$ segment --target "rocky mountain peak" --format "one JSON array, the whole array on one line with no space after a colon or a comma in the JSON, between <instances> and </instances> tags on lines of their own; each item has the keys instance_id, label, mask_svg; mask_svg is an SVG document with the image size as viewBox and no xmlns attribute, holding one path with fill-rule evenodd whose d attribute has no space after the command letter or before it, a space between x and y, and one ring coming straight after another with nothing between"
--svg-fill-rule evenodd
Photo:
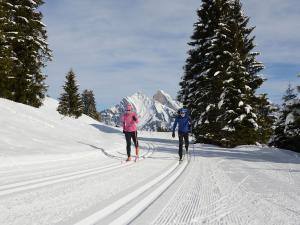
<instances>
[{"instance_id":1,"label":"rocky mountain peak","mask_svg":"<svg viewBox=\"0 0 300 225\"><path fill-rule=\"evenodd\" d=\"M139 130L170 130L173 118L177 111L181 106L179 102L173 99L170 95L160 89L155 95L151 98L147 96L141 92L138 92L130 96L123 98L119 104L109 109L102 111L101 115L105 123L111 125L120 125L120 119L125 110L125 108L128 103L132 104L134 110L138 115L140 122L138 126Z\"/></svg>"}]
</instances>

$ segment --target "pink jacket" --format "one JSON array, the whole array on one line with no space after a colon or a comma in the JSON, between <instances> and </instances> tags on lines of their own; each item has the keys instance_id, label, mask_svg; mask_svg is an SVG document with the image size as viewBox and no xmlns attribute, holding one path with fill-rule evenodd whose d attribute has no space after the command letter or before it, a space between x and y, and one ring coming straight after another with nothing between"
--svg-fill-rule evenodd
<instances>
[{"instance_id":1,"label":"pink jacket","mask_svg":"<svg viewBox=\"0 0 300 225\"><path fill-rule=\"evenodd\" d=\"M136 125L139 121L138 120L137 114L134 112L127 112L123 114L121 119L122 121L123 126L123 130L126 132L132 132L137 131L137 129ZM136 121L133 120L134 116L136 119Z\"/></svg>"}]
</instances>

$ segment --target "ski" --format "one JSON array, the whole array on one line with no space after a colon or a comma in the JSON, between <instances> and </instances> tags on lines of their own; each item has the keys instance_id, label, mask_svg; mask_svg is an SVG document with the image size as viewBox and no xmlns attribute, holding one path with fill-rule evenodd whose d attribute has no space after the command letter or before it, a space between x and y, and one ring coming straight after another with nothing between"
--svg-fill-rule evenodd
<instances>
[{"instance_id":1,"label":"ski","mask_svg":"<svg viewBox=\"0 0 300 225\"><path fill-rule=\"evenodd\" d=\"M126 163L128 163L132 161L131 156L128 160L128 158L125 160L121 160L121 164Z\"/></svg>"},{"instance_id":2,"label":"ski","mask_svg":"<svg viewBox=\"0 0 300 225\"><path fill-rule=\"evenodd\" d=\"M134 158L134 161L133 159L127 160L128 159L124 160L121 160L121 164L126 163L134 162L138 162L139 161L139 157L138 156Z\"/></svg>"}]
</instances>

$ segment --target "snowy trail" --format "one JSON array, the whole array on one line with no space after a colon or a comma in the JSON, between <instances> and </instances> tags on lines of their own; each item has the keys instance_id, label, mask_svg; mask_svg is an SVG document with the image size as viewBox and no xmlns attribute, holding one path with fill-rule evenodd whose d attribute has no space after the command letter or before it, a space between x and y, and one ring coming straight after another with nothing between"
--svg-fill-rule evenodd
<instances>
[{"instance_id":1,"label":"snowy trail","mask_svg":"<svg viewBox=\"0 0 300 225\"><path fill-rule=\"evenodd\" d=\"M168 205L165 206L159 217L155 220L153 224L202 224L204 223L213 224L209 219L218 221L216 224L220 223L220 218L225 216L232 211L232 207L228 208L224 206L233 193L246 181L247 177L240 181L230 192L225 195L221 195L220 192L216 186L217 180L220 176L215 176L215 171L210 162L203 162L199 163L198 157L197 160L191 162L190 166L186 172L185 177L182 183L177 185L179 186L176 192L172 197ZM233 217L223 224L237 224L238 218Z\"/></svg>"},{"instance_id":2,"label":"snowy trail","mask_svg":"<svg viewBox=\"0 0 300 225\"><path fill-rule=\"evenodd\" d=\"M177 162L177 160L167 161L167 163L155 162L152 157L154 145L148 141L145 145L148 149L141 149L141 160L137 163L131 162L122 164L120 160L111 160L117 163L104 166L83 171L58 175L20 182L12 184L2 185L0 188L0 209L2 213L0 215L0 224L33 224L33 222L37 224L55 224L59 222L66 224L81 211L86 215L86 209L87 212L95 206L102 208L106 206L108 201L123 192L123 188L127 193L134 189L138 189L161 174L167 169L171 168L172 163ZM126 175L120 178L120 174ZM155 165L155 169L151 168ZM79 195L81 199L77 199Z\"/></svg>"},{"instance_id":3,"label":"snowy trail","mask_svg":"<svg viewBox=\"0 0 300 225\"><path fill-rule=\"evenodd\" d=\"M115 212L120 208L141 195L148 190L158 183L165 179L167 180L165 184L159 187L163 187L163 190L167 188L171 183L167 176L171 174L174 170L178 170L172 178L171 176L171 182L178 177L186 166L186 163L180 166L178 162L174 163L169 169L159 176L153 180L145 184L141 187L112 203L103 209L82 220L74 225L83 225L104 224L100 220L111 214ZM113 221L108 224L126 224L131 221L134 217L136 215L155 199L160 192L159 189L158 194L154 191L146 197L145 203L139 200L139 205L135 205L136 208L131 208L131 211L128 211L120 217ZM107 221L104 223L107 224ZM146 200L150 199L150 201Z\"/></svg>"},{"instance_id":4,"label":"snowy trail","mask_svg":"<svg viewBox=\"0 0 300 225\"><path fill-rule=\"evenodd\" d=\"M154 179L149 179L148 182L128 193L124 196L111 202L109 205L78 221L70 224L79 225L108 224L117 225L128 224L159 197L165 190L169 188L172 184L183 172L187 166L189 160L184 160L182 163L178 163L178 157L173 156L178 154L173 141L165 139L143 138L142 136L141 140L147 141L157 146L157 153L149 157L155 160L165 160L173 162L169 167L167 171L164 172Z\"/></svg>"},{"instance_id":5,"label":"snowy trail","mask_svg":"<svg viewBox=\"0 0 300 225\"><path fill-rule=\"evenodd\" d=\"M153 202L159 197L159 195L163 193L176 179L180 176L187 165L186 161L182 163L181 168L180 168L169 178L160 185L153 191L141 200L126 212L110 223L108 224L113 225L119 225L124 224L124 225L129 223L133 220L144 210Z\"/></svg>"},{"instance_id":6,"label":"snowy trail","mask_svg":"<svg viewBox=\"0 0 300 225\"><path fill-rule=\"evenodd\" d=\"M195 155L190 147L191 157L186 157L184 162L178 165L178 139L172 139L170 133L156 132L139 132L141 160L137 162L123 163L126 156L126 148L124 136L120 128L107 126L84 116L78 119L63 118L56 112L57 104L55 100L47 99L45 106L39 109L0 99L1 126L0 131L0 225L73 225L87 220L91 224L164 225L168 224L197 225L203 224L210 225L299 225L300 217L300 155L289 151L255 146L241 146L231 149L225 149L210 145L195 145Z\"/></svg>"},{"instance_id":7,"label":"snowy trail","mask_svg":"<svg viewBox=\"0 0 300 225\"><path fill-rule=\"evenodd\" d=\"M168 190L138 218L130 224L132 225L143 224L148 220L147 224L159 225L172 224L245 224L291 224L299 225L300 213L300 174L300 162L298 158L288 156L282 151L261 150L241 149L223 149L212 146L203 145L196 148L196 160L192 156L188 167L181 177L175 182L173 186Z\"/></svg>"},{"instance_id":8,"label":"snowy trail","mask_svg":"<svg viewBox=\"0 0 300 225\"><path fill-rule=\"evenodd\" d=\"M2 185L0 193L0 209L3 213L0 217L0 224L26 225L37 224L79 225L100 224L162 225L169 224L209 224L213 225L220 224L235 225L233 224L299 225L300 213L300 163L299 158L279 150L275 150L253 147L230 149L224 149L208 145L195 145L195 156L190 150L190 156L185 158L184 162L178 165L177 146L177 140L141 136L140 140L143 145L148 147L143 154L149 154L145 159L135 163L121 164L118 159L118 168L112 169L114 164L103 165L105 171L101 171L101 167L88 170L78 174L74 173L65 174L66 177L53 176L26 183L22 186L17 186L12 188L25 188L34 185L41 185L41 187L18 192L8 195L1 195L1 191L6 191ZM117 160L112 160L116 155L111 155L111 163ZM15 205L22 199L22 205ZM57 184L60 179L67 179ZM42 185L50 181L47 186Z\"/></svg>"},{"instance_id":9,"label":"snowy trail","mask_svg":"<svg viewBox=\"0 0 300 225\"><path fill-rule=\"evenodd\" d=\"M37 179L30 179L33 174L29 173L28 177L26 178L31 180L29 180L3 185L0 186L0 197L6 195L29 190L46 186L61 182L69 181L75 179L79 179L84 177L93 175L128 166L132 165L135 162L122 163L113 161L107 165L95 167L94 168L77 171L78 172L65 173L58 175L50 176ZM140 155L140 160L146 159L148 157L153 154L153 150L149 146L148 150ZM101 152L106 152L103 148ZM118 157L112 155L110 157ZM107 152L106 155L110 155ZM42 172L45 173L45 171Z\"/></svg>"},{"instance_id":10,"label":"snowy trail","mask_svg":"<svg viewBox=\"0 0 300 225\"><path fill-rule=\"evenodd\" d=\"M44 178L27 181L0 186L0 196L2 196L10 194L42 187L53 184L65 181L67 181L84 177L101 173L115 169L126 166L128 166L131 164L126 164L120 165L120 163L112 163L110 165L87 170L83 171L70 173L59 175Z\"/></svg>"},{"instance_id":11,"label":"snowy trail","mask_svg":"<svg viewBox=\"0 0 300 225\"><path fill-rule=\"evenodd\" d=\"M37 166L37 165L34 166L18 167L14 169L10 168L0 170L0 186L18 182L26 181L29 179L37 179L47 177L75 172L83 171L99 167L99 157L94 156L95 160L76 160L69 162L53 162L49 164L45 164ZM113 162L111 159L101 159L101 166L107 165Z\"/></svg>"},{"instance_id":12,"label":"snowy trail","mask_svg":"<svg viewBox=\"0 0 300 225\"><path fill-rule=\"evenodd\" d=\"M208 145L196 145L195 150L195 156L191 150L190 155L186 157L183 163L178 164L177 147L177 141L146 134L140 137L141 144L149 147L143 150L145 160L135 163L121 164L116 151L104 154L110 160L103 167L86 169L86 171L76 172L37 179L33 181L25 181L24 186L14 185L10 188L30 188L27 190L1 196L1 192L9 190L1 186L0 195L0 224L18 225L45 224L70 225L109 224L153 225L178 224L196 225L201 224L226 224L230 225L259 224L274 225L280 224L299 225L300 213L300 158L282 151L255 147L224 149ZM42 185L32 189L31 185ZM67 179L61 182L57 182L61 179Z\"/></svg>"}]
</instances>

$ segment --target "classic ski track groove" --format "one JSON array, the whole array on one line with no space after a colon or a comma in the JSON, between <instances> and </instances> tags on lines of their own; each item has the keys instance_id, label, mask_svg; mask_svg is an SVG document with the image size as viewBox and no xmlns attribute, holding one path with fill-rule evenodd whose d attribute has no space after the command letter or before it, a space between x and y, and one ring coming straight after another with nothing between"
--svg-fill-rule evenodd
<instances>
[{"instance_id":1,"label":"classic ski track groove","mask_svg":"<svg viewBox=\"0 0 300 225\"><path fill-rule=\"evenodd\" d=\"M243 179L234 187L231 190L228 194L221 197L218 189L212 190L208 192L206 190L211 187L201 181L201 174L194 176L187 175L187 176L180 185L170 200L161 211L161 212L153 222L152 225L183 224L248 224L246 223L241 223L240 217L236 214L232 215L233 210L238 210L239 205L246 196L236 199L234 196L234 191L240 191L240 186L247 180L247 176ZM198 168L199 164L194 163L192 162L188 169L187 174L196 171L200 171L211 174L208 183L217 183L215 172L211 165L200 165L202 168ZM202 205L207 202L209 204Z\"/></svg>"},{"instance_id":2,"label":"classic ski track groove","mask_svg":"<svg viewBox=\"0 0 300 225\"><path fill-rule=\"evenodd\" d=\"M0 197L3 196L15 193L29 190L46 186L66 181L73 180L93 175L113 170L119 168L134 165L134 161L126 163L123 164L119 162L117 162L104 166L85 170L57 175L36 179L14 183L3 185L0 186ZM144 155L141 156L140 160L146 159L149 155L153 154L153 148L152 150L149 144L149 147L147 151Z\"/></svg>"},{"instance_id":3,"label":"classic ski track groove","mask_svg":"<svg viewBox=\"0 0 300 225\"><path fill-rule=\"evenodd\" d=\"M139 198L144 192L148 190L155 185L161 182L164 182L159 185L156 189L152 191L146 196L136 205L128 210L127 213L123 214L115 220L110 223L113 224L127 224L131 221L150 204L157 199L161 193L167 189L182 173L188 164L187 159L181 163L177 162L172 166L165 172L158 177L145 184L133 192L112 203L104 208L85 218L81 220L73 225L92 225L96 224L108 216L112 214L127 204ZM175 173L169 178L168 176L173 173Z\"/></svg>"},{"instance_id":4,"label":"classic ski track groove","mask_svg":"<svg viewBox=\"0 0 300 225\"><path fill-rule=\"evenodd\" d=\"M251 189L248 189L249 184L253 184L253 180L257 180L253 176L240 173L238 179L234 179L226 173L231 169L224 171L220 164L224 159L215 159L205 160L206 155L197 157L196 161L192 161L186 171L185 177L178 185L175 193L172 193L168 202L166 202L155 218L148 224L157 225L186 224L205 224L218 225L222 224L226 225L237 224L282 224L278 218L283 218L287 215L291 216L300 215L299 211L295 211L292 206L288 208L283 204L282 206L281 201L285 201L286 196L279 193L277 197L272 191L269 196L261 193L257 193ZM287 186L292 183L293 185L293 179L289 177L289 170L286 175L279 173L273 165L263 164L259 171L259 179L267 178L269 184L273 184L272 180L282 180L282 183L286 182ZM250 162L239 161L240 166L232 169L244 167L250 169L258 167ZM291 165L279 165L284 169L290 169ZM271 209L275 206L278 206L277 210ZM268 169L274 169L271 173ZM258 182L263 183L260 179ZM291 190L296 191L292 187ZM261 211L256 210L261 208ZM294 222L293 224L299 224Z\"/></svg>"},{"instance_id":5,"label":"classic ski track groove","mask_svg":"<svg viewBox=\"0 0 300 225\"><path fill-rule=\"evenodd\" d=\"M29 190L34 188L46 186L52 184L58 183L59 182L66 181L91 175L111 170L120 167L120 163L114 163L109 165L102 167L95 168L82 171L69 173L58 175L50 176L45 178L41 178L28 181L26 181L10 184L0 186L0 196L18 192L25 190Z\"/></svg>"},{"instance_id":6,"label":"classic ski track groove","mask_svg":"<svg viewBox=\"0 0 300 225\"><path fill-rule=\"evenodd\" d=\"M1 186L8 185L12 183L16 183L23 182L20 180L25 179L26 181L26 178L36 176L40 176L38 175L45 177L45 173L49 172L49 171L53 174L51 175L46 176L48 177L58 175L64 175L62 174L72 173L71 171L69 172L65 171L66 170L77 168L75 162L74 165L68 165L57 168L50 167L40 168L34 168L39 170L38 172L34 171L25 171L23 172L20 168L20 171L18 171L18 174L13 174L7 177L6 178L17 180L17 182L8 182L0 185L0 190L1 188ZM82 168L79 170L77 170L77 172L85 170L94 169L99 167L93 167L95 168L90 167L92 168ZM86 162L80 165L81 166L85 166L89 164L90 164L90 162ZM102 162L112 162L108 159L104 161ZM40 178L34 178L34 180L35 180ZM105 166L112 164L110 163L111 164L106 164ZM5 173L3 170L2 173ZM60 173L60 171L63 171L63 172ZM77 164L79 163L77 162L76 162ZM5 172L8 173L10 172ZM56 174L53 173L58 173ZM0 173L1 175L1 171Z\"/></svg>"},{"instance_id":7,"label":"classic ski track groove","mask_svg":"<svg viewBox=\"0 0 300 225\"><path fill-rule=\"evenodd\" d=\"M108 224L111 225L124 225L128 224L132 221L144 210L162 194L182 173L188 165L188 161L186 159L184 162L179 164L179 168L171 175L171 177L164 179L163 183L161 184L154 190L126 212L110 223Z\"/></svg>"}]
</instances>

